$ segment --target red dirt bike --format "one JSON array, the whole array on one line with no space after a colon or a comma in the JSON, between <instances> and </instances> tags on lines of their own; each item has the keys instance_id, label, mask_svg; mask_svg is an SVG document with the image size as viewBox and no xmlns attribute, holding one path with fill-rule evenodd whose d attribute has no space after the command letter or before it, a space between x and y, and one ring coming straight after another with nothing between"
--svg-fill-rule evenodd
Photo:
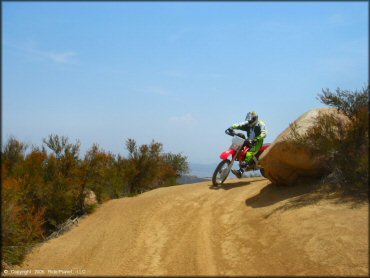
<instances>
[{"instance_id":1,"label":"red dirt bike","mask_svg":"<svg viewBox=\"0 0 370 278\"><path fill-rule=\"evenodd\" d=\"M239 166L245 159L246 154L249 149L253 146L252 140L246 139L244 133L235 133L235 131L227 129L225 132L228 135L233 136L232 143L229 149L221 153L220 157L222 160L218 165L215 170L212 177L212 182L214 186L220 186L225 181L229 174L233 165L234 161L239 161ZM257 170L260 170L262 176L264 176L264 172L263 168L259 165L258 160L259 156L267 149L270 144L264 144L257 153L254 157L252 162L249 164L245 170L245 172ZM231 160L227 159L231 155Z\"/></svg>"}]
</instances>

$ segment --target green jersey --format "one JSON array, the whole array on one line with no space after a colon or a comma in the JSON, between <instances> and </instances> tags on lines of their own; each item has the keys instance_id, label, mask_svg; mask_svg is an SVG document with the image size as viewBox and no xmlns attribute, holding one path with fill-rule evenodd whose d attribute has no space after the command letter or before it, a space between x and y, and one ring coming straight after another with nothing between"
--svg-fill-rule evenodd
<instances>
[{"instance_id":1,"label":"green jersey","mask_svg":"<svg viewBox=\"0 0 370 278\"><path fill-rule=\"evenodd\" d=\"M248 121L242 122L238 124L233 124L230 128L242 130L246 132L249 139L264 139L267 135L267 131L265 125L265 124L262 120L258 120L254 127L251 127L248 123Z\"/></svg>"}]
</instances>

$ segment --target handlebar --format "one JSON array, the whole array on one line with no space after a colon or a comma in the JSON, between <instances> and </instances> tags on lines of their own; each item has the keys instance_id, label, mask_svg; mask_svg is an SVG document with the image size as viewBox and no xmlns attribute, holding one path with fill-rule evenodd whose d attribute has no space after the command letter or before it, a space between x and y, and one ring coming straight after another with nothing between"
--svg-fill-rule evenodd
<instances>
[{"instance_id":1,"label":"handlebar","mask_svg":"<svg viewBox=\"0 0 370 278\"><path fill-rule=\"evenodd\" d=\"M236 133L233 129L229 128L225 130L225 133L228 135L232 136L236 136L240 137L244 139L246 139L244 134L242 133Z\"/></svg>"},{"instance_id":2,"label":"handlebar","mask_svg":"<svg viewBox=\"0 0 370 278\"><path fill-rule=\"evenodd\" d=\"M235 135L235 131L233 129L229 128L225 130L225 132L227 135L234 136Z\"/></svg>"},{"instance_id":3,"label":"handlebar","mask_svg":"<svg viewBox=\"0 0 370 278\"><path fill-rule=\"evenodd\" d=\"M225 133L228 135L233 136L237 136L241 138L245 139L245 143L244 144L249 147L251 147L255 145L255 144L252 139L246 139L245 135L242 133L237 133L231 128L229 128L225 130Z\"/></svg>"}]
</instances>

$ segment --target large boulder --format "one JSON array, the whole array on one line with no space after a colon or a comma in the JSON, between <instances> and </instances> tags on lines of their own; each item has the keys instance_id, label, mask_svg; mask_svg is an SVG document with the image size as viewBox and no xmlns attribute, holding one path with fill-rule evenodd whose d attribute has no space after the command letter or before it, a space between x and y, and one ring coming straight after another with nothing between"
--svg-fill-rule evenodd
<instances>
[{"instance_id":1,"label":"large boulder","mask_svg":"<svg viewBox=\"0 0 370 278\"><path fill-rule=\"evenodd\" d=\"M264 169L265 175L268 179L277 184L289 185L293 185L298 178L303 177L315 177L320 176L323 172L325 162L325 158L321 157L306 148L291 143L287 139L291 138L292 130L290 125L275 139L266 151L260 156L259 160L261 165ZM314 125L316 117L320 114L339 114L335 108L321 108L308 111L292 123L296 126L296 131L301 135L305 133L310 127Z\"/></svg>"}]
</instances>

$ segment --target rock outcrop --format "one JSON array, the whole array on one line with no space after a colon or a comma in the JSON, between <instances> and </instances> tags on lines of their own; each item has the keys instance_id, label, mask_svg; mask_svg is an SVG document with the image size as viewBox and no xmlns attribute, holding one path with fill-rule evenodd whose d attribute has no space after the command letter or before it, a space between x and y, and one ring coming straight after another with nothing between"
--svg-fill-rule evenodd
<instances>
[{"instance_id":1,"label":"rock outcrop","mask_svg":"<svg viewBox=\"0 0 370 278\"><path fill-rule=\"evenodd\" d=\"M93 191L89 190L86 190L85 193L84 205L87 206L92 206L97 204L98 203L97 200L96 195Z\"/></svg>"},{"instance_id":2,"label":"rock outcrop","mask_svg":"<svg viewBox=\"0 0 370 278\"><path fill-rule=\"evenodd\" d=\"M306 148L298 146L287 141L288 138L291 138L292 130L290 126L289 126L275 139L267 150L263 153L259 159L260 163L264 169L266 178L277 184L292 185L300 177L313 177L320 176L323 171L325 160ZM308 111L292 123L296 125L298 134L303 135L315 122L315 118L320 114L339 114L335 108L321 108Z\"/></svg>"}]
</instances>

